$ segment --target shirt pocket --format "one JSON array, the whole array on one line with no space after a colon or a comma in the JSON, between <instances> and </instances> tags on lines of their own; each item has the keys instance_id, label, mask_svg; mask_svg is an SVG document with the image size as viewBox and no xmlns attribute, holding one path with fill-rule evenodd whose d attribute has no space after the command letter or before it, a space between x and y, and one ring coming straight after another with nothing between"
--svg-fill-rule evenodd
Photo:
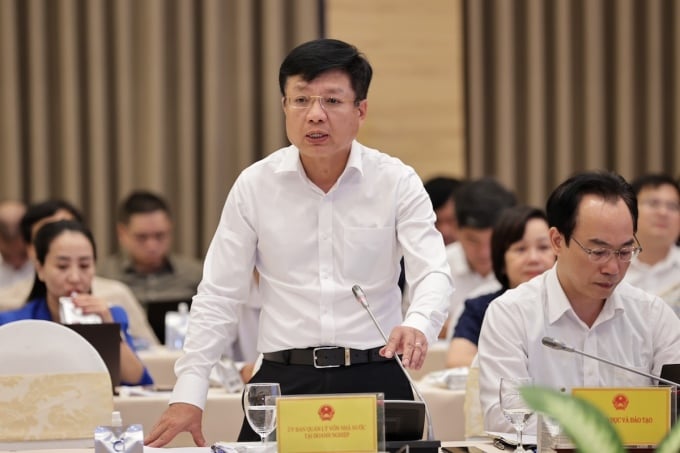
<instances>
[{"instance_id":1,"label":"shirt pocket","mask_svg":"<svg viewBox=\"0 0 680 453\"><path fill-rule=\"evenodd\" d=\"M390 277L394 271L395 261L394 253L396 237L395 229L391 227L369 228L355 228L345 228L343 271L345 277L355 283L372 283Z\"/></svg>"}]
</instances>

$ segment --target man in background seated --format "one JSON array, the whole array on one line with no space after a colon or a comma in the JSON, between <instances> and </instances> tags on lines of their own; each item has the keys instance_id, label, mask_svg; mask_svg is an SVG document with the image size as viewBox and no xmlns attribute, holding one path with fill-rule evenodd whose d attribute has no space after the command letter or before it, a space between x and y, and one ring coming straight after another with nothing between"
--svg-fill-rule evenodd
<instances>
[{"instance_id":1,"label":"man in background seated","mask_svg":"<svg viewBox=\"0 0 680 453\"><path fill-rule=\"evenodd\" d=\"M632 261L624 281L661 297L673 308L676 314L680 316L680 247L676 243L680 233L680 185L671 177L664 174L651 174L640 177L631 183L637 196L639 212L638 232L637 236L644 251Z\"/></svg>"},{"instance_id":2,"label":"man in background seated","mask_svg":"<svg viewBox=\"0 0 680 453\"><path fill-rule=\"evenodd\" d=\"M454 192L463 182L452 177L440 176L429 179L424 183L424 187L430 199L436 216L435 227L440 233L445 245L455 242L457 237L458 223L456 217L454 197ZM405 316L409 308L410 304L410 290L406 282L402 258L401 262L402 270L399 279L399 286L402 291L402 310Z\"/></svg>"},{"instance_id":3,"label":"man in background seated","mask_svg":"<svg viewBox=\"0 0 680 453\"><path fill-rule=\"evenodd\" d=\"M202 265L200 261L191 257L171 254L173 221L168 204L159 196L147 191L135 191L122 201L118 210L117 233L120 248L120 252L102 260L97 267L98 274L105 277L118 280L127 284L144 307L153 302L166 301L190 301L195 293L202 274Z\"/></svg>"},{"instance_id":4,"label":"man in background seated","mask_svg":"<svg viewBox=\"0 0 680 453\"><path fill-rule=\"evenodd\" d=\"M146 315L130 290L120 282L95 276L92 283L92 294L108 301L112 304L122 306L128 314L130 334L133 338L136 348L141 349L159 343L147 321ZM22 219L20 225L21 234L28 247L28 253L32 262L35 262L35 254L32 242L37 231L45 224L59 220L74 220L84 223L82 214L71 204L63 200L49 200L30 205ZM34 281L38 278L34 271L33 277L18 282L8 287L0 289L0 310L12 310L20 307L33 298Z\"/></svg>"},{"instance_id":5,"label":"man in background seated","mask_svg":"<svg viewBox=\"0 0 680 453\"><path fill-rule=\"evenodd\" d=\"M435 226L442 235L445 245L448 245L456 241L457 237L458 224L456 214L454 194L457 188L461 186L462 181L451 177L439 176L430 179L424 183L424 187L432 203L436 217Z\"/></svg>"},{"instance_id":6,"label":"man in background seated","mask_svg":"<svg viewBox=\"0 0 680 453\"><path fill-rule=\"evenodd\" d=\"M501 286L493 272L491 254L491 235L498 218L503 210L516 204L516 197L493 178L483 178L464 183L455 193L455 206L458 225L457 241L446 246L447 258L456 289L451 296L448 320L442 333L443 338L451 339L453 330L462 311L466 299L499 290Z\"/></svg>"},{"instance_id":7,"label":"man in background seated","mask_svg":"<svg viewBox=\"0 0 680 453\"><path fill-rule=\"evenodd\" d=\"M0 288L10 286L15 283L22 280L29 279L34 276L34 269L31 261L28 256L27 246L20 232L19 224L26 210L25 204L19 201L7 200L0 203Z\"/></svg>"},{"instance_id":8,"label":"man in background seated","mask_svg":"<svg viewBox=\"0 0 680 453\"><path fill-rule=\"evenodd\" d=\"M589 172L579 174L563 182L549 197L546 210L550 231L550 243L558 259L555 266L541 275L506 292L489 305L483 323L479 341L480 398L486 431L514 432L499 408L499 382L501 377L510 378L533 377L535 384L570 391L572 387L627 386L647 386L656 384L648 378L571 353L551 349L541 344L544 336L567 342L570 346L616 363L659 376L663 364L680 363L680 321L662 299L622 281L631 261L641 251L636 236L638 213L635 193L629 184L617 174ZM535 416L526 432L535 432Z\"/></svg>"}]
</instances>

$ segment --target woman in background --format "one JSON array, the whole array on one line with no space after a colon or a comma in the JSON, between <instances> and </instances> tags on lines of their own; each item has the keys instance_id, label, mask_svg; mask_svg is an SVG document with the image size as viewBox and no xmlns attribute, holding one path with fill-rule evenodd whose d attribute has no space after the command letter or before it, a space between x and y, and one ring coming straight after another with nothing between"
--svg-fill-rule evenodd
<instances>
[{"instance_id":1,"label":"woman in background","mask_svg":"<svg viewBox=\"0 0 680 453\"><path fill-rule=\"evenodd\" d=\"M508 289L513 288L542 273L554 265L555 257L549 240L549 228L545 213L540 209L527 206L517 206L503 210L492 233L491 243L492 263L495 276L502 286L501 290L466 300L464 310L456 325L451 343L447 355L447 367L462 367L469 366L477 352L477 345L484 315L490 303Z\"/></svg>"},{"instance_id":2,"label":"woman in background","mask_svg":"<svg viewBox=\"0 0 680 453\"><path fill-rule=\"evenodd\" d=\"M85 315L94 314L100 317L103 323L119 323L125 340L120 342L120 372L122 385L153 385L153 380L134 351L131 337L128 333L128 320L126 312L119 306L110 306L102 299L91 294L91 286L95 271L96 249L94 240L90 231L79 222L70 220L60 220L55 222L47 223L38 230L33 241L37 261L36 266L37 277L44 285L44 290L39 293L34 293L32 299L22 307L16 310L0 313L0 325L10 322L25 319L35 319L62 322L59 298L64 296L71 297L75 306Z\"/></svg>"}]
</instances>

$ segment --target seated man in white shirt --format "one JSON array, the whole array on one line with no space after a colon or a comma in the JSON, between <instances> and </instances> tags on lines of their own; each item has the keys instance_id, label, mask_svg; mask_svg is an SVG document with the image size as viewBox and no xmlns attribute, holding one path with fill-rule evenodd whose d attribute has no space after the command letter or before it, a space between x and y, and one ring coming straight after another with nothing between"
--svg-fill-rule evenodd
<instances>
[{"instance_id":1,"label":"seated man in white shirt","mask_svg":"<svg viewBox=\"0 0 680 453\"><path fill-rule=\"evenodd\" d=\"M454 194L456 214L458 224L457 241L446 246L447 259L456 288L450 299L449 317L442 336L450 340L457 321L464 308L464 303L467 299L499 290L501 286L493 273L491 254L491 235L498 218L503 210L516 204L516 197L493 178L483 178L463 183Z\"/></svg>"},{"instance_id":2,"label":"seated man in white shirt","mask_svg":"<svg viewBox=\"0 0 680 453\"><path fill-rule=\"evenodd\" d=\"M671 306L676 314L680 316L680 247L675 243L680 236L680 184L670 176L665 174L648 174L634 180L631 184L637 196L639 212L638 232L637 236L645 252L633 260L625 277L625 281L646 291L659 296Z\"/></svg>"},{"instance_id":3,"label":"seated man in white shirt","mask_svg":"<svg viewBox=\"0 0 680 453\"><path fill-rule=\"evenodd\" d=\"M19 226L21 220L26 210L26 205L20 201L10 200L0 202L0 288L10 286L18 281L30 279L34 276L34 270L33 265L28 255L27 246L21 234Z\"/></svg>"},{"instance_id":4,"label":"seated man in white shirt","mask_svg":"<svg viewBox=\"0 0 680 453\"><path fill-rule=\"evenodd\" d=\"M499 378L533 377L535 384L570 391L572 387L619 386L642 386L656 384L647 378L579 355L547 348L540 343L544 336L567 342L570 346L596 356L658 376L663 364L680 362L680 321L664 301L622 281L630 262L642 250L635 236L638 215L636 198L631 186L616 174L588 172L576 175L560 185L549 197L546 210L550 227L550 241L557 257L557 263L551 270L506 292L492 303L487 310L479 339L480 397L486 431L513 432L499 407ZM526 432L535 431L535 420Z\"/></svg>"}]
</instances>

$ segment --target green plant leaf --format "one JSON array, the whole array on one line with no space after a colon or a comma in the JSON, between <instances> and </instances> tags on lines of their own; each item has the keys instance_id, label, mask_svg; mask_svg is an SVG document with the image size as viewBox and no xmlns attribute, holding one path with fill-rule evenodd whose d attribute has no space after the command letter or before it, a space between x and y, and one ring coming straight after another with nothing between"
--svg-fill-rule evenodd
<instances>
[{"instance_id":1,"label":"green plant leaf","mask_svg":"<svg viewBox=\"0 0 680 453\"><path fill-rule=\"evenodd\" d=\"M618 434L605 415L597 408L585 400L544 387L525 387L520 390L522 396L530 407L537 411L550 417L557 421L578 450L585 453L624 453L625 449Z\"/></svg>"},{"instance_id":2,"label":"green plant leaf","mask_svg":"<svg viewBox=\"0 0 680 453\"><path fill-rule=\"evenodd\" d=\"M680 451L680 423L676 423L670 431L658 445L655 451L658 453L676 453Z\"/></svg>"}]
</instances>

